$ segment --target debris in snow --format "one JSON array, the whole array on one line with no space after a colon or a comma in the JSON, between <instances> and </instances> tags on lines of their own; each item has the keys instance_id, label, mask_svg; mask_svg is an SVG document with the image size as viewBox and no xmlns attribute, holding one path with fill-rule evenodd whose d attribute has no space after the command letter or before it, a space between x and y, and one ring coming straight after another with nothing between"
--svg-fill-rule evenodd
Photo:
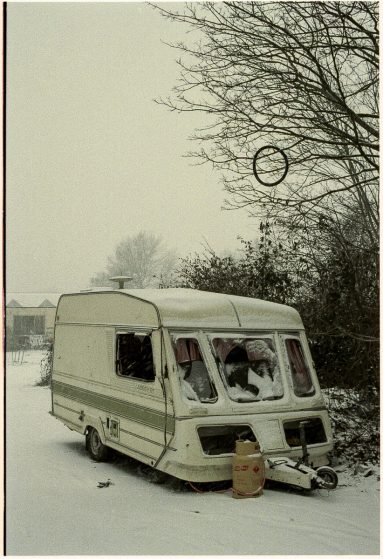
<instances>
[{"instance_id":1,"label":"debris in snow","mask_svg":"<svg viewBox=\"0 0 383 559\"><path fill-rule=\"evenodd\" d=\"M347 471L347 466L345 465L341 465L343 466L336 467L335 470L337 473L341 473Z\"/></svg>"},{"instance_id":2,"label":"debris in snow","mask_svg":"<svg viewBox=\"0 0 383 559\"><path fill-rule=\"evenodd\" d=\"M358 462L355 466L353 471L354 475L360 474L364 476L365 477L367 477L373 474L373 468L368 465L365 465L361 464Z\"/></svg>"},{"instance_id":3,"label":"debris in snow","mask_svg":"<svg viewBox=\"0 0 383 559\"><path fill-rule=\"evenodd\" d=\"M98 482L98 486L96 487L100 488L109 487L110 485L114 485L113 482L112 483L110 479L109 479L105 482Z\"/></svg>"}]
</instances>

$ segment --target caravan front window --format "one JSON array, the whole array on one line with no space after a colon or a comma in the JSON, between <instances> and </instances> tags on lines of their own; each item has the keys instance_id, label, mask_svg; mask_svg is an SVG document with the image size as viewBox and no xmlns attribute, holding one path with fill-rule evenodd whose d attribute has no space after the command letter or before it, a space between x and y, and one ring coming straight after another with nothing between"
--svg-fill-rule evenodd
<instances>
[{"instance_id":1,"label":"caravan front window","mask_svg":"<svg viewBox=\"0 0 383 559\"><path fill-rule=\"evenodd\" d=\"M179 379L182 393L184 398L190 401L196 401L206 403L214 403L217 399L217 393L213 382L203 359L199 344L196 338L173 335L172 339L177 365Z\"/></svg>"},{"instance_id":2,"label":"caravan front window","mask_svg":"<svg viewBox=\"0 0 383 559\"><path fill-rule=\"evenodd\" d=\"M212 337L211 342L214 354L223 380L231 399L238 402L249 402L279 399L283 397L283 389L277 356L272 337L246 337L242 338L230 337Z\"/></svg>"},{"instance_id":3,"label":"caravan front window","mask_svg":"<svg viewBox=\"0 0 383 559\"><path fill-rule=\"evenodd\" d=\"M296 396L303 397L311 396L316 392L312 381L309 368L306 361L301 343L298 338L285 338L285 342L288 358L293 384L294 392Z\"/></svg>"}]
</instances>

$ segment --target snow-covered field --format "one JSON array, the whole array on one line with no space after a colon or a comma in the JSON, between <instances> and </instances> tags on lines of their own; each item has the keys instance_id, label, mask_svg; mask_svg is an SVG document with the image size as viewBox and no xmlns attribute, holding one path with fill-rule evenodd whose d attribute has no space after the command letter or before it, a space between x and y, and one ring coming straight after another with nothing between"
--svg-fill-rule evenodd
<instances>
[{"instance_id":1,"label":"snow-covered field","mask_svg":"<svg viewBox=\"0 0 383 559\"><path fill-rule=\"evenodd\" d=\"M135 465L121 458L112 463L94 463L85 452L83 437L71 431L49 415L50 405L50 389L34 386L40 375L41 351L29 351L21 365L12 364L11 354L7 354L6 394L6 542L8 555L258 555L327 554L379 555L379 483L376 475L355 477L346 471L339 474L340 482L336 491L316 490L308 495L297 491L266 489L263 496L255 499L233 499L230 491L218 493L198 493L187 490L173 481L160 485L155 484ZM98 482L112 481L108 487L98 488Z\"/></svg>"}]
</instances>

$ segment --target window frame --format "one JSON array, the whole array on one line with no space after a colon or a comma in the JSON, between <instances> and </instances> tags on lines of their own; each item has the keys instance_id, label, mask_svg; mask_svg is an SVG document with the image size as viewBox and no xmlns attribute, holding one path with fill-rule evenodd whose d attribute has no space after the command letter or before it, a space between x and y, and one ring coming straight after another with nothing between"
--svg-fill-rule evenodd
<instances>
[{"instance_id":1,"label":"window frame","mask_svg":"<svg viewBox=\"0 0 383 559\"><path fill-rule=\"evenodd\" d=\"M300 332L290 332L292 333L280 334L282 345L282 350L284 354L286 362L286 366L291 383L293 395L300 400L303 398L309 398L317 395L317 387L315 381L315 376L313 368L310 361L306 346ZM300 343L301 353L306 370L308 374L308 379L311 383L311 391L301 394L297 393L297 385L295 381L295 376L293 373L290 356L287 344L287 340L294 340Z\"/></svg>"},{"instance_id":2,"label":"window frame","mask_svg":"<svg viewBox=\"0 0 383 559\"><path fill-rule=\"evenodd\" d=\"M152 335L152 331L150 330L128 329L130 330L116 330L114 338L114 374L116 378L121 379L140 382L145 383L154 383L156 379L156 370L154 360L154 351ZM128 336L131 335L144 338L148 337L150 341L151 352L152 372L152 378L145 378L137 376L131 375L122 374L118 372L119 362L119 344L118 344L120 336ZM144 340L140 340L141 343Z\"/></svg>"},{"instance_id":3,"label":"window frame","mask_svg":"<svg viewBox=\"0 0 383 559\"><path fill-rule=\"evenodd\" d=\"M209 405L217 403L219 399L219 391L217 388L216 379L215 379L210 366L210 362L204 346L204 341L201 337L201 333L198 331L184 331L175 329L170 331L169 332L173 358L175 363L177 382L182 400L189 405L197 404L198 405ZM179 364L177 360L176 349L176 342L179 338L192 340L196 342L198 347L198 350L207 373L207 377L214 397L207 399L200 399L198 395L198 400L189 399L184 393L182 389L182 380L179 374Z\"/></svg>"},{"instance_id":4,"label":"window frame","mask_svg":"<svg viewBox=\"0 0 383 559\"><path fill-rule=\"evenodd\" d=\"M286 388L284 378L283 368L281 362L281 358L276 331L267 331L256 332L248 331L246 332L220 331L214 332L206 332L212 356L219 374L219 377L225 389L226 394L230 401L240 405L247 404L269 404L273 405L277 402L281 402L286 397ZM276 357L280 383L282 390L281 396L271 399L258 399L240 400L234 399L230 393L230 386L228 383L224 369L225 365L221 360L216 351L213 344L213 340L217 338L224 339L239 339L244 340L248 339L271 340L273 348L272 350Z\"/></svg>"}]
</instances>

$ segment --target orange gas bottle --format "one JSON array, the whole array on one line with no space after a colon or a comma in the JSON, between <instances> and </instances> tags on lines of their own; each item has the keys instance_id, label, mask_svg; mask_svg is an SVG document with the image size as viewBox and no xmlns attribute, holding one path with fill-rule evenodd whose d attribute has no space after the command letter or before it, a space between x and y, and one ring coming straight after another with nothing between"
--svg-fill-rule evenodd
<instances>
[{"instance_id":1,"label":"orange gas bottle","mask_svg":"<svg viewBox=\"0 0 383 559\"><path fill-rule=\"evenodd\" d=\"M265 480L265 464L260 450L260 446L258 442L236 440L236 453L233 457L233 480L232 497L237 498L257 497L263 494L263 488Z\"/></svg>"}]
</instances>

